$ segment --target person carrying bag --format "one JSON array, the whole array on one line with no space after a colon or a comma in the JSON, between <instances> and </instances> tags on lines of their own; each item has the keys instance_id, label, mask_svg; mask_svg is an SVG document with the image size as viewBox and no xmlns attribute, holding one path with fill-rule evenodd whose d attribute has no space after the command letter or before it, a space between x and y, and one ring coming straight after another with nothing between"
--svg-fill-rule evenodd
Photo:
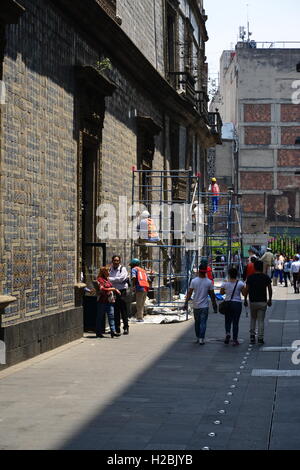
<instances>
[{"instance_id":1,"label":"person carrying bag","mask_svg":"<svg viewBox=\"0 0 300 470\"><path fill-rule=\"evenodd\" d=\"M231 326L233 331L233 346L238 346L239 344L238 340L239 320L241 315L242 309L242 304L241 293L245 296L245 289L244 282L238 280L237 278L238 272L236 268L232 268L228 270L228 275L229 279L228 282L224 282L221 287L220 292L222 295L226 294L226 298L219 306L219 312L225 316L225 328L226 336L224 342L225 344L229 344L231 336Z\"/></svg>"}]
</instances>

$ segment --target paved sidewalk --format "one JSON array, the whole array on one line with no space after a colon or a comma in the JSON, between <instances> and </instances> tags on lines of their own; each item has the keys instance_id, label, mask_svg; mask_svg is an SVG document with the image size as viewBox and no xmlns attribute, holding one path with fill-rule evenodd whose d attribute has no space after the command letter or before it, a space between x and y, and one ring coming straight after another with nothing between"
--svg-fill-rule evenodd
<instances>
[{"instance_id":1,"label":"paved sidewalk","mask_svg":"<svg viewBox=\"0 0 300 470\"><path fill-rule=\"evenodd\" d=\"M114 339L95 339L90 333L80 340L0 373L0 449L120 449L191 450L206 447L213 449L300 449L300 409L297 404L300 391L300 377L253 376L263 370L294 370L300 372L300 366L291 363L292 351L264 351L257 345L249 347L249 321L244 312L241 320L240 335L242 343L238 348L224 345L224 320L221 315L209 314L207 342L203 347L195 343L193 321L176 324L131 324L130 335ZM291 346L293 341L300 339L300 297L292 293L292 289L279 286L276 290L274 306L267 311L265 347ZM277 320L290 320L284 324Z\"/></svg>"}]
</instances>

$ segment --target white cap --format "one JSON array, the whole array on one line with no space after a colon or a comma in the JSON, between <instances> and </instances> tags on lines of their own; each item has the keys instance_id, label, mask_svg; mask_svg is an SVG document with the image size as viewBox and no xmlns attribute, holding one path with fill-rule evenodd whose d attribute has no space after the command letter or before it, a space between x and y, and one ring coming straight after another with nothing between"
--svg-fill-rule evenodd
<instances>
[{"instance_id":1,"label":"white cap","mask_svg":"<svg viewBox=\"0 0 300 470\"><path fill-rule=\"evenodd\" d=\"M142 212L141 215L142 218L146 218L150 217L150 213L146 210Z\"/></svg>"}]
</instances>

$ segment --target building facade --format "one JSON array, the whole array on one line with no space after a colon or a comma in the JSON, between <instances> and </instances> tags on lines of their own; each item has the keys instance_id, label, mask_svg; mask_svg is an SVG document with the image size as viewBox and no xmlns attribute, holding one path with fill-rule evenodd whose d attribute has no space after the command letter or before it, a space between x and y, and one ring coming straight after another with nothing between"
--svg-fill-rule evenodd
<instances>
[{"instance_id":1,"label":"building facade","mask_svg":"<svg viewBox=\"0 0 300 470\"><path fill-rule=\"evenodd\" d=\"M300 156L299 145L295 142L300 133L300 102L297 98L297 87L299 90L299 49L289 49L265 48L252 41L238 43L235 51L224 51L221 59L220 80L220 88L213 101L213 109L219 108L224 123L232 123L235 127L238 139L238 183L237 188L243 196L242 198L244 221L244 232L249 234L264 233L275 236L285 234L289 236L300 235L300 181L299 176Z\"/></svg>"},{"instance_id":2,"label":"building facade","mask_svg":"<svg viewBox=\"0 0 300 470\"><path fill-rule=\"evenodd\" d=\"M206 173L206 149L219 143L220 118L217 113L207 113L207 67L205 55L205 43L208 38L205 25L206 19L202 1L190 0L129 0L125 2L112 0L56 0L3 0L0 15L0 79L6 96L1 107L1 143L0 152L1 178L0 201L0 309L1 317L0 340L6 354L5 367L80 337L82 333L82 290L84 283L115 253L120 253L125 264L130 260L130 243L126 231L109 238L97 230L99 223L107 215L98 207L107 204L114 205L117 218L121 216L120 197L131 199L132 167L149 170L189 168L203 175L203 185Z\"/></svg>"}]
</instances>

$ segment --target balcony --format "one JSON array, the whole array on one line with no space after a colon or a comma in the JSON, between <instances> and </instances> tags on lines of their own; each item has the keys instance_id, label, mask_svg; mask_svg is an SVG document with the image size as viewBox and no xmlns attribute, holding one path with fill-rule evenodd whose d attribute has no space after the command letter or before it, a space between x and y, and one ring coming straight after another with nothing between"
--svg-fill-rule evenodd
<instances>
[{"instance_id":1,"label":"balcony","mask_svg":"<svg viewBox=\"0 0 300 470\"><path fill-rule=\"evenodd\" d=\"M219 112L208 112L208 119L209 125L211 128L211 133L214 135L218 136L217 142L218 144L222 144L222 126L223 124Z\"/></svg>"},{"instance_id":2,"label":"balcony","mask_svg":"<svg viewBox=\"0 0 300 470\"><path fill-rule=\"evenodd\" d=\"M196 105L197 97L195 86L196 81L195 80L188 70L184 72L169 72L169 80L173 87L177 88L178 93L184 95L186 99L190 101L194 105Z\"/></svg>"}]
</instances>

